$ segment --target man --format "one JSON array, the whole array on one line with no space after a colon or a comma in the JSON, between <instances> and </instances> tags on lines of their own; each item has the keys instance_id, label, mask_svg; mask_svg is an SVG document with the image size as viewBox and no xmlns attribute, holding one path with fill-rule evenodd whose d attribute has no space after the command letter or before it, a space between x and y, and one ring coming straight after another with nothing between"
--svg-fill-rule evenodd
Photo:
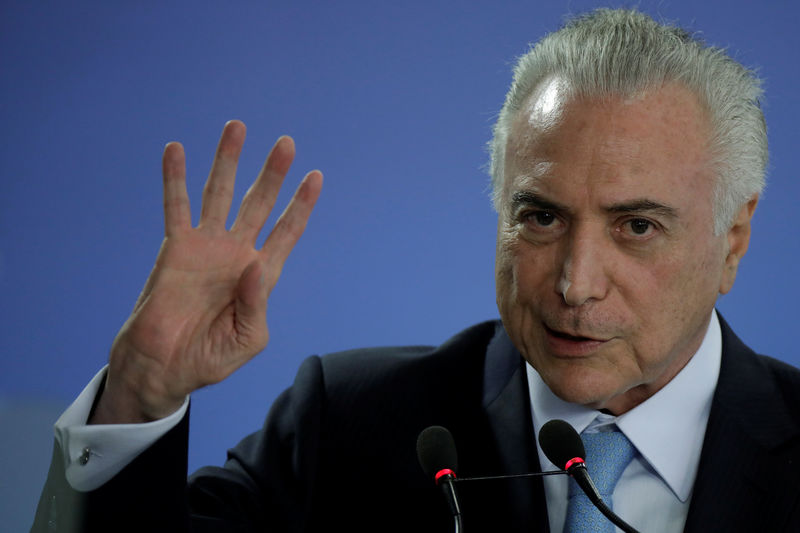
<instances>
[{"instance_id":1,"label":"man","mask_svg":"<svg viewBox=\"0 0 800 533\"><path fill-rule=\"evenodd\" d=\"M252 248L293 157L292 140L280 138L242 204L231 231L224 227L245 126L233 121L225 127L206 188L198 227L191 228L181 146L170 143L164 153L165 239L155 267L132 314L113 343L109 363L57 425L57 444L49 477L40 502L35 530L310 531L326 528L442 531L452 523L438 490L416 465L414 442L421 429L436 423L450 428L458 445L460 473L466 477L553 470L534 438L547 419L564 418L590 441L600 434L623 435L631 454L607 495L617 513L642 531L793 530L800 528L799 469L793 455L800 450L800 372L749 351L714 311L716 296L730 290L749 241L751 219L761 190L767 155L758 79L723 53L635 12L601 10L576 20L545 39L520 60L492 142L492 175L498 218L496 285L501 320L471 327L441 346L358 350L305 361L293 386L276 401L261 432L249 436L230 452L226 467L201 469L185 484L188 395L199 387L222 380L267 345L266 302L288 254L300 236L321 189L321 173L309 172L260 251ZM545 480L482 481L459 484L465 524L474 531L574 531L581 526L564 477Z\"/></svg>"}]
</instances>

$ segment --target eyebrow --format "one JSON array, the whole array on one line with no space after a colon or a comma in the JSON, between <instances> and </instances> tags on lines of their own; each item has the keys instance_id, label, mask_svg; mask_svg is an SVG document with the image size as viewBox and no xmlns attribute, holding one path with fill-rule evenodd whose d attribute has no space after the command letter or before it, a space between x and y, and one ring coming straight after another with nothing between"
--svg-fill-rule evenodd
<instances>
[{"instance_id":1,"label":"eyebrow","mask_svg":"<svg viewBox=\"0 0 800 533\"><path fill-rule=\"evenodd\" d=\"M569 210L566 206L550 200L548 200L536 193L529 191L519 191L512 194L511 207L513 211L515 211L522 206L529 206L544 210L562 212L568 212Z\"/></svg>"},{"instance_id":2,"label":"eyebrow","mask_svg":"<svg viewBox=\"0 0 800 533\"><path fill-rule=\"evenodd\" d=\"M621 214L642 213L652 213L671 218L678 218L678 211L676 208L647 199L638 199L633 201L614 204L603 209L607 212Z\"/></svg>"},{"instance_id":3,"label":"eyebrow","mask_svg":"<svg viewBox=\"0 0 800 533\"><path fill-rule=\"evenodd\" d=\"M617 203L603 208L604 212L615 214L624 214L651 213L670 218L678 218L678 211L676 208L648 199L637 199L635 200ZM529 191L519 191L512 194L511 203L512 210L515 211L523 206L533 207L543 210L568 213L572 210L566 206L545 198L535 192Z\"/></svg>"}]
</instances>

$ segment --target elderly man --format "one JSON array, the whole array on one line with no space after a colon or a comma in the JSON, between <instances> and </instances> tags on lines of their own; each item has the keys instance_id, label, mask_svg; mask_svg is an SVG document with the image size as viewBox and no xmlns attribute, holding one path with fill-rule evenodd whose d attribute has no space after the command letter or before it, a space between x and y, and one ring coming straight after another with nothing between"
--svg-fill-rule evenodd
<instances>
[{"instance_id":1,"label":"elderly man","mask_svg":"<svg viewBox=\"0 0 800 533\"><path fill-rule=\"evenodd\" d=\"M351 531L444 531L452 527L449 512L436 487L417 467L413 443L421 429L436 423L450 428L458 445L461 475L478 476L553 470L534 437L548 419L564 419L583 435L590 472L616 459L616 474L600 490L617 513L641 531L800 530L799 467L794 455L800 448L800 371L748 350L713 309L717 296L730 290L750 238L750 222L761 190L767 153L758 79L724 53L636 12L600 10L575 20L537 44L519 63L491 143L494 200L498 213L496 264L497 301L502 321L474 325L441 346L357 350L304 361L293 386L276 401L263 428L231 450L224 468L203 468L185 483L188 394L224 378L267 345L266 302L287 255L301 234L321 187L321 173L309 172L261 250L253 247L293 157L292 140L281 137L244 200L231 231L224 229L244 126L237 121L226 125L205 191L199 225L191 228L181 145L169 144L164 152L165 241L142 296L112 346L109 363L59 422L53 463L37 514L36 530L316 531L339 526ZM565 476L474 482L458 484L465 526L472 531L605 531L609 523L585 507Z\"/></svg>"}]
</instances>

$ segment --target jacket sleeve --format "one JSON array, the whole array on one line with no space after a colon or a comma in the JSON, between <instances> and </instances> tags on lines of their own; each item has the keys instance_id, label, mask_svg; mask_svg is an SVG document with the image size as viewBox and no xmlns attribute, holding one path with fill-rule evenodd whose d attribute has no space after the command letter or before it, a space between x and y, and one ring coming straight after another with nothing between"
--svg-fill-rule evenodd
<instances>
[{"instance_id":1,"label":"jacket sleeve","mask_svg":"<svg viewBox=\"0 0 800 533\"><path fill-rule=\"evenodd\" d=\"M132 530L137 526L160 524L156 530L160 530L187 531L184 492L187 465L188 413L179 424L142 453L112 479L97 489L86 492L77 491L71 487L66 478L62 451L59 444L55 444L48 476L38 506L32 530L37 533L67 533Z\"/></svg>"},{"instance_id":2,"label":"jacket sleeve","mask_svg":"<svg viewBox=\"0 0 800 533\"><path fill-rule=\"evenodd\" d=\"M316 460L323 409L324 385L319 357L311 357L302 364L293 386L282 394L273 404L262 430L247 437L229 452L225 467L206 467L199 470L187 481L188 413L180 423L140 455L107 483L92 491L80 492L73 489L66 480L62 452L56 443L48 477L39 502L32 531L38 533L133 531L201 532L302 531L306 528L311 508Z\"/></svg>"}]
</instances>

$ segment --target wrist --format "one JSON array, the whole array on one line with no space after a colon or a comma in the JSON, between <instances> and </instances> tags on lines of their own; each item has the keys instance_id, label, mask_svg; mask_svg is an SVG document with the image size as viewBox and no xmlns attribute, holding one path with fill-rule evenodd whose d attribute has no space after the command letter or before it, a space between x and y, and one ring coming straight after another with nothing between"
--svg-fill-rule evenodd
<instances>
[{"instance_id":1,"label":"wrist","mask_svg":"<svg viewBox=\"0 0 800 533\"><path fill-rule=\"evenodd\" d=\"M167 394L160 381L151 379L152 376L160 374L160 372L145 371L135 372L130 368L124 368L116 362L123 361L131 362L133 357L116 357L112 355L105 379L96 399L87 424L133 424L150 422L164 418L176 412L184 403L186 394L174 398Z\"/></svg>"}]
</instances>

